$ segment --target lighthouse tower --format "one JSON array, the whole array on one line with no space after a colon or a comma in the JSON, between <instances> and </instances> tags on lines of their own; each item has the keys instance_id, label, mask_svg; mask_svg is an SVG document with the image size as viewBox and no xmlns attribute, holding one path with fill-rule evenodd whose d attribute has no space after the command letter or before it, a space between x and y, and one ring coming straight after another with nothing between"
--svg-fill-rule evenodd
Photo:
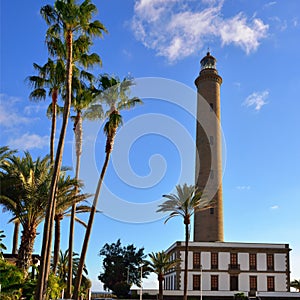
<instances>
[{"instance_id":1,"label":"lighthouse tower","mask_svg":"<svg viewBox=\"0 0 300 300\"><path fill-rule=\"evenodd\" d=\"M213 199L214 206L208 209L200 211L195 210L194 221L194 242L210 242L223 241L223 216L222 193L222 160L221 137L220 114L220 87L222 83L222 79L218 74L216 67L216 59L208 52L206 56L200 61L201 67L200 73L195 82L197 89L197 105L196 154L196 185L205 198L207 195Z\"/></svg>"}]
</instances>

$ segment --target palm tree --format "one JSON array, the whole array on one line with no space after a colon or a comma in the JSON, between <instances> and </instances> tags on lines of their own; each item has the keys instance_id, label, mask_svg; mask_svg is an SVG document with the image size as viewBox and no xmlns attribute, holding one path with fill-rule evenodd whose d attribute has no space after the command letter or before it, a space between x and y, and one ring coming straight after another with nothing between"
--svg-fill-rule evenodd
<instances>
[{"instance_id":1,"label":"palm tree","mask_svg":"<svg viewBox=\"0 0 300 300\"><path fill-rule=\"evenodd\" d=\"M102 32L107 30L98 20L91 22L90 20L97 10L95 5L88 0L83 1L80 5L76 4L75 0L56 0L54 6L46 5L41 8L41 13L49 27L47 31L47 37L49 52L53 50L51 47L53 39L61 39L66 46L66 97L64 105L63 120L57 148L48 202L44 227L40 270L38 282L38 288L35 296L37 300L44 299L46 291L46 282L48 277L50 265L50 253L52 238L52 234L56 203L55 194L59 172L61 166L68 119L71 105L72 89L73 48L73 41L77 34L89 37L102 36Z\"/></svg>"},{"instance_id":2,"label":"palm tree","mask_svg":"<svg viewBox=\"0 0 300 300\"><path fill-rule=\"evenodd\" d=\"M44 218L44 208L47 202L48 193L51 176L50 171L50 163L48 155L44 159L38 158L35 162L32 158L29 152L25 152L25 156L22 158L16 156L12 156L9 163L5 167L5 174L2 179L0 198L0 203L6 207L6 209L13 213L14 217L11 221L18 219L23 228L20 247L19 250L17 264L25 273L25 278L27 274L27 270L31 264L33 246L36 235L37 227Z\"/></svg>"},{"instance_id":3,"label":"palm tree","mask_svg":"<svg viewBox=\"0 0 300 300\"><path fill-rule=\"evenodd\" d=\"M82 128L82 123L83 119L87 119L91 120L100 119L103 117L103 109L101 104L92 104L95 99L95 95L94 88L92 85L94 78L92 75L86 76L87 72L84 77L89 79L90 86L86 86L85 82L79 79L79 76L73 76L73 90L74 94L73 98L72 105L75 111L76 115L72 117L74 126L73 127L75 138L76 160L76 168L75 177L78 181L80 170L80 162L82 150L82 137L83 133ZM76 207L76 202L72 206L70 222L69 239L69 251L73 253L73 245ZM71 297L72 279L72 258L73 257L69 256L68 280L67 285L66 295L69 299Z\"/></svg>"},{"instance_id":4,"label":"palm tree","mask_svg":"<svg viewBox=\"0 0 300 300\"><path fill-rule=\"evenodd\" d=\"M166 253L163 251L160 252L148 254L151 260L149 263L148 267L150 268L150 271L156 273L158 277L159 287L159 300L163 300L163 287L164 275L170 270L175 267L176 267L180 260L179 259L175 260L171 260L171 253Z\"/></svg>"},{"instance_id":5,"label":"palm tree","mask_svg":"<svg viewBox=\"0 0 300 300\"><path fill-rule=\"evenodd\" d=\"M34 101L46 100L47 93L46 89L48 89L52 100L50 106L51 115L52 123L51 127L50 148L50 159L52 164L54 161L54 145L56 129L57 105L58 96L61 92L64 85L65 81L66 72L64 63L62 59L59 59L55 62L49 57L47 63L41 66L35 63L33 64L34 68L38 73L38 75L30 76L26 79L29 84L33 89L33 90L30 94L29 98Z\"/></svg>"},{"instance_id":6,"label":"palm tree","mask_svg":"<svg viewBox=\"0 0 300 300\"><path fill-rule=\"evenodd\" d=\"M82 269L84 264L93 223L97 205L102 185L113 147L114 141L118 127L122 124L122 117L119 110L133 108L137 103L142 103L140 99L136 97L131 98L129 97L130 87L134 84L132 78L125 78L122 82L117 78L112 77L108 75L102 75L99 79L101 95L101 103L105 102L110 107L107 113L108 119L104 127L104 132L107 138L106 140L105 153L106 153L100 176L98 182L89 218L81 253L79 265L74 288L74 299L78 299L79 288L81 283Z\"/></svg>"},{"instance_id":7,"label":"palm tree","mask_svg":"<svg viewBox=\"0 0 300 300\"><path fill-rule=\"evenodd\" d=\"M19 219L16 219L13 221L14 225L13 239L12 254L18 254L18 245L19 237L20 223Z\"/></svg>"},{"instance_id":8,"label":"palm tree","mask_svg":"<svg viewBox=\"0 0 300 300\"><path fill-rule=\"evenodd\" d=\"M2 250L7 250L7 248L3 242L2 244L2 240L7 236L5 235L3 230L0 230L0 260L4 259L3 258Z\"/></svg>"},{"instance_id":9,"label":"palm tree","mask_svg":"<svg viewBox=\"0 0 300 300\"><path fill-rule=\"evenodd\" d=\"M0 149L0 179L2 175L2 171L10 157L17 151L15 150L10 150L8 146L1 146Z\"/></svg>"},{"instance_id":10,"label":"palm tree","mask_svg":"<svg viewBox=\"0 0 300 300\"><path fill-rule=\"evenodd\" d=\"M53 268L53 272L54 274L57 266L60 247L60 239L61 233L60 235L61 230L60 226L62 219L63 221L64 216L68 214L68 209L75 203L81 202L91 196L90 194L78 194L78 188L83 186L83 184L79 182L76 178L72 178L68 176L63 172L61 172L57 187L57 202L54 221L55 221L54 247ZM79 212L88 212L90 208L89 206L81 206L77 208Z\"/></svg>"},{"instance_id":11,"label":"palm tree","mask_svg":"<svg viewBox=\"0 0 300 300\"><path fill-rule=\"evenodd\" d=\"M61 249L59 252L59 257L55 274L56 274L56 276L60 278L61 282L65 283L65 285L67 281L69 264L68 265L69 255L69 251L68 249L64 252L63 253ZM74 279L78 268L79 258L77 253L73 253L72 257L73 263L73 277ZM83 270L86 275L89 273L84 265L84 269ZM52 266L53 269L53 260L51 264Z\"/></svg>"},{"instance_id":12,"label":"palm tree","mask_svg":"<svg viewBox=\"0 0 300 300\"><path fill-rule=\"evenodd\" d=\"M184 184L183 186L179 185L176 186L177 194L163 195L164 198L167 198L167 200L158 206L160 207L156 212L170 212L169 216L165 221L165 223L170 219L174 217L181 216L183 220L185 227L185 254L184 277L184 300L187 300L187 294L188 272L188 247L190 232L190 221L191 217L194 213L195 209L199 210L206 209L212 205L211 200L201 198L201 193L197 191L196 186Z\"/></svg>"},{"instance_id":13,"label":"palm tree","mask_svg":"<svg viewBox=\"0 0 300 300\"><path fill-rule=\"evenodd\" d=\"M293 280L290 284L290 286L294 288L300 292L300 280L295 280L297 279Z\"/></svg>"},{"instance_id":14,"label":"palm tree","mask_svg":"<svg viewBox=\"0 0 300 300\"><path fill-rule=\"evenodd\" d=\"M9 158L17 151L15 150L10 150L9 147L5 146L1 146L0 149L0 181L3 175L3 168L8 162L9 164ZM18 243L19 231L20 223L18 219L17 218L14 222L13 244L12 249L12 254L17 254Z\"/></svg>"}]
</instances>

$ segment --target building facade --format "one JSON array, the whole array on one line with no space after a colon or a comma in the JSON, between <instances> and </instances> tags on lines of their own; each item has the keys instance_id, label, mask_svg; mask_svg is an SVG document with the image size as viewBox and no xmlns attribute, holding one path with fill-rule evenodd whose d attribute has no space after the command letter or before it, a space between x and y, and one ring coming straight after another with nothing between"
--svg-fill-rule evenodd
<instances>
[{"instance_id":1,"label":"building facade","mask_svg":"<svg viewBox=\"0 0 300 300\"><path fill-rule=\"evenodd\" d=\"M300 299L299 293L289 293L290 287L290 276L289 255L290 249L288 244L245 243L215 242L191 242L189 247L188 284L188 295L206 299L232 299L236 293L243 293L250 298L265 299ZM184 242L175 242L167 251L173 259L177 258L181 259L181 263L179 267L175 268L165 275L164 287L166 296L177 296L182 295L183 290L184 262Z\"/></svg>"}]
</instances>

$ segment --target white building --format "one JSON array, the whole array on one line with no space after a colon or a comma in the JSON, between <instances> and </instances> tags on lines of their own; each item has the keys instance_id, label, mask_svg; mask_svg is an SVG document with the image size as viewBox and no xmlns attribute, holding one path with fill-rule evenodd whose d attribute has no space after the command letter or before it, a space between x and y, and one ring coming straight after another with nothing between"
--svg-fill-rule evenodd
<instances>
[{"instance_id":1,"label":"white building","mask_svg":"<svg viewBox=\"0 0 300 300\"><path fill-rule=\"evenodd\" d=\"M219 242L190 242L189 247L188 282L188 295L201 298L201 294L204 299L233 299L234 294L239 293L243 293L249 297L264 299L300 299L299 293L290 293L290 278L289 255L290 248L288 244L243 243ZM184 242L176 242L166 251L171 254L172 259L181 258L181 265L176 269L174 269L165 276L164 288L165 300L170 296L182 296L183 292L184 262Z\"/></svg>"}]
</instances>

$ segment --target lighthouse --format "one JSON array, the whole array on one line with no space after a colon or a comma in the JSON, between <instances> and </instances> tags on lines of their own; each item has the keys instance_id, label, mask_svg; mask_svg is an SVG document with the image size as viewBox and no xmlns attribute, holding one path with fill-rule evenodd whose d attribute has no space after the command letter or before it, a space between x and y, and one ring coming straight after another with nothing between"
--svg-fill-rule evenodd
<instances>
[{"instance_id":1,"label":"lighthouse","mask_svg":"<svg viewBox=\"0 0 300 300\"><path fill-rule=\"evenodd\" d=\"M196 162L195 181L198 191L202 192L202 196L212 198L213 206L205 210L195 211L194 222L194 242L215 242L224 240L223 229L223 215L222 192L222 156L221 133L220 88L223 79L218 74L216 67L216 60L208 51L206 55L200 62L201 68L199 75L195 80L195 84L197 88L197 114L196 137Z\"/></svg>"}]
</instances>

